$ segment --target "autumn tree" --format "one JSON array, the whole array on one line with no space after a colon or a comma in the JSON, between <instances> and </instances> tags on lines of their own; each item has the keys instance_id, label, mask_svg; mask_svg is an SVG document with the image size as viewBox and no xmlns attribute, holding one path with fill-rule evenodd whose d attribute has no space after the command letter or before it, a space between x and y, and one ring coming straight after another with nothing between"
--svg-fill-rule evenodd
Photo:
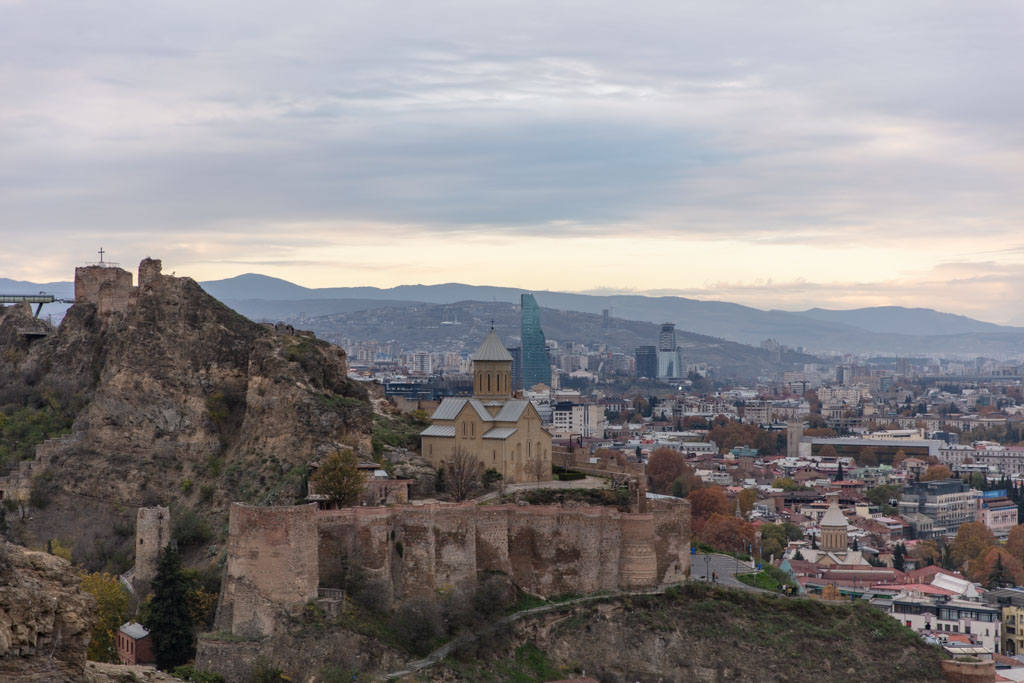
<instances>
[{"instance_id":1,"label":"autumn tree","mask_svg":"<svg viewBox=\"0 0 1024 683\"><path fill-rule=\"evenodd\" d=\"M88 659L95 661L114 663L118 662L116 651L116 634L120 625L132 618L131 597L115 575L96 573L86 573L81 576L81 585L84 590L95 598L97 604L96 617L87 653Z\"/></svg>"},{"instance_id":2,"label":"autumn tree","mask_svg":"<svg viewBox=\"0 0 1024 683\"><path fill-rule=\"evenodd\" d=\"M725 492L717 485L692 491L688 496L691 506L692 525L695 530L699 530L710 516L714 514L729 516L729 503Z\"/></svg>"},{"instance_id":3,"label":"autumn tree","mask_svg":"<svg viewBox=\"0 0 1024 683\"><path fill-rule=\"evenodd\" d=\"M464 448L456 447L451 459L444 467L444 478L447 489L456 501L464 501L481 483L484 470L482 463Z\"/></svg>"},{"instance_id":4,"label":"autumn tree","mask_svg":"<svg viewBox=\"0 0 1024 683\"><path fill-rule=\"evenodd\" d=\"M818 452L818 456L822 458L838 458L838 454L835 448L830 444L825 444Z\"/></svg>"},{"instance_id":5,"label":"autumn tree","mask_svg":"<svg viewBox=\"0 0 1024 683\"><path fill-rule=\"evenodd\" d=\"M684 455L668 447L657 447L649 457L646 470L651 491L656 493L665 494L670 493L671 483L680 477L687 468Z\"/></svg>"},{"instance_id":6,"label":"autumn tree","mask_svg":"<svg viewBox=\"0 0 1024 683\"><path fill-rule=\"evenodd\" d=\"M876 449L870 446L865 446L860 449L858 456L858 462L861 466L870 467L878 466L878 461Z\"/></svg>"},{"instance_id":7,"label":"autumn tree","mask_svg":"<svg viewBox=\"0 0 1024 683\"><path fill-rule=\"evenodd\" d=\"M310 478L310 482L317 494L325 496L331 502L339 506L347 506L355 504L362 496L365 489L366 481L365 474L358 469L358 460L354 451L350 449L331 452Z\"/></svg>"},{"instance_id":8,"label":"autumn tree","mask_svg":"<svg viewBox=\"0 0 1024 683\"><path fill-rule=\"evenodd\" d=\"M1023 563L1024 563L1024 524L1016 526L1010 530L1006 545L1007 552L1014 558Z\"/></svg>"},{"instance_id":9,"label":"autumn tree","mask_svg":"<svg viewBox=\"0 0 1024 683\"><path fill-rule=\"evenodd\" d=\"M753 510L754 504L757 498L757 489L753 488L746 488L738 494L739 505L741 514L745 520L749 519L750 515Z\"/></svg>"},{"instance_id":10,"label":"autumn tree","mask_svg":"<svg viewBox=\"0 0 1024 683\"><path fill-rule=\"evenodd\" d=\"M698 534L700 540L716 549L737 552L746 552L754 541L754 531L752 525L737 517L712 513L702 526Z\"/></svg>"},{"instance_id":11,"label":"autumn tree","mask_svg":"<svg viewBox=\"0 0 1024 683\"><path fill-rule=\"evenodd\" d=\"M921 476L920 481L946 480L952 478L953 474L949 467L942 465L935 465L927 468L925 472Z\"/></svg>"},{"instance_id":12,"label":"autumn tree","mask_svg":"<svg viewBox=\"0 0 1024 683\"><path fill-rule=\"evenodd\" d=\"M976 558L989 548L996 546L996 540L992 532L981 522L969 522L960 526L954 539L950 546L950 557L955 567L960 568L970 561Z\"/></svg>"},{"instance_id":13,"label":"autumn tree","mask_svg":"<svg viewBox=\"0 0 1024 683\"><path fill-rule=\"evenodd\" d=\"M894 457L892 465L895 468L899 467L907 457L905 452L902 449L897 451Z\"/></svg>"}]
</instances>

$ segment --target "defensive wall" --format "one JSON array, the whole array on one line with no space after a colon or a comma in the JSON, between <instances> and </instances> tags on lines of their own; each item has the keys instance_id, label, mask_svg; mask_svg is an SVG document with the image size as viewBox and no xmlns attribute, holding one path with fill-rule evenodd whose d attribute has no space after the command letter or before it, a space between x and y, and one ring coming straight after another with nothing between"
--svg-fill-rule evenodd
<instances>
[{"instance_id":1,"label":"defensive wall","mask_svg":"<svg viewBox=\"0 0 1024 683\"><path fill-rule=\"evenodd\" d=\"M689 572L690 507L687 501L655 505L651 512L625 513L613 507L432 504L317 510L315 505L288 507L252 507L233 503L230 513L226 577L218 611L218 629L243 636L273 634L277 617L316 598L320 584L342 574L346 567L358 567L392 600L400 601L418 594L475 580L479 571L503 571L523 590L541 596L641 588L682 581Z\"/></svg>"},{"instance_id":2,"label":"defensive wall","mask_svg":"<svg viewBox=\"0 0 1024 683\"><path fill-rule=\"evenodd\" d=\"M171 528L171 514L168 507L137 508L135 561L133 579L136 584L148 584L156 575L158 561L160 552L170 543L172 537Z\"/></svg>"}]
</instances>

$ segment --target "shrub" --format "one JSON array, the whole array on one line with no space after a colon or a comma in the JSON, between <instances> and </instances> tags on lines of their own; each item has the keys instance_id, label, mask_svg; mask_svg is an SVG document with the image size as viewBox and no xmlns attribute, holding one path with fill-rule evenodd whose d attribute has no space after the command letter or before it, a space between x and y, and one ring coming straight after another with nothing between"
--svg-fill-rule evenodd
<instances>
[{"instance_id":1,"label":"shrub","mask_svg":"<svg viewBox=\"0 0 1024 683\"><path fill-rule=\"evenodd\" d=\"M418 598L407 602L392 616L392 626L399 640L407 645L410 650L421 655L425 655L431 650L434 643L445 635L445 629L444 618L440 607L436 601L426 598Z\"/></svg>"},{"instance_id":2,"label":"shrub","mask_svg":"<svg viewBox=\"0 0 1024 683\"><path fill-rule=\"evenodd\" d=\"M196 669L193 665L182 665L177 667L171 672L173 677L192 683L224 683L224 678L220 674Z\"/></svg>"},{"instance_id":3,"label":"shrub","mask_svg":"<svg viewBox=\"0 0 1024 683\"><path fill-rule=\"evenodd\" d=\"M172 536L179 546L183 547L200 545L207 542L212 538L213 534L208 521L199 513L192 509L173 502L171 506L172 528Z\"/></svg>"}]
</instances>

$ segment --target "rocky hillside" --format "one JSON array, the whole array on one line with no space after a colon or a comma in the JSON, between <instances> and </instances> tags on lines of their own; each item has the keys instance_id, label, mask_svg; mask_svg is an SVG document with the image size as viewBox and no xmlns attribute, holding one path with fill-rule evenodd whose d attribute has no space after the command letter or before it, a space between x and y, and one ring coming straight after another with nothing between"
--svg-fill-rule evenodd
<instances>
[{"instance_id":1,"label":"rocky hillside","mask_svg":"<svg viewBox=\"0 0 1024 683\"><path fill-rule=\"evenodd\" d=\"M606 682L720 681L809 683L826 680L854 680L864 682L945 681L940 664L943 655L897 621L866 604L830 605L808 600L774 598L693 583L659 596L625 598L554 612L516 623L506 647L494 649L468 648L463 660L456 656L434 672L433 681L556 680L584 671L589 675Z\"/></svg>"},{"instance_id":2,"label":"rocky hillside","mask_svg":"<svg viewBox=\"0 0 1024 683\"><path fill-rule=\"evenodd\" d=\"M0 410L7 421L4 467L9 470L15 459L33 454L23 446L64 431L70 433L61 441L50 441L38 450L45 465L33 485L34 512L29 530L36 543L56 535L75 540L76 559L95 543L96 527L109 527L112 513L125 510L125 519L133 519L135 505L176 502L217 512L230 501L291 501L301 490L309 461L345 443L369 448L372 413L364 387L348 379L345 351L305 333L253 323L206 294L193 280L157 274L132 291L130 303L119 311L83 300L71 307L58 329L45 330L25 306L0 310ZM159 273L159 263L148 260L142 265ZM28 427L12 437L14 423Z\"/></svg>"}]
</instances>

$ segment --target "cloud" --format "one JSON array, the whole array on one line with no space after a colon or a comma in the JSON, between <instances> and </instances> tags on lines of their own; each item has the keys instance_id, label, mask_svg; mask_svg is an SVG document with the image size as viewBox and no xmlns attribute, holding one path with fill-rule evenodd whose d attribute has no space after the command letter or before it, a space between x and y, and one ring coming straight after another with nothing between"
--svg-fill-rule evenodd
<instances>
[{"instance_id":1,"label":"cloud","mask_svg":"<svg viewBox=\"0 0 1024 683\"><path fill-rule=\"evenodd\" d=\"M8 251L0 256L2 275L57 278L100 244L128 253L159 253L184 267L266 266L291 279L330 276L330 261L342 269L379 270L399 282L425 279L456 240L464 259L489 259L493 244L503 245L509 277L552 289L560 276L580 287L607 286L627 266L640 289L673 289L638 250L624 249L624 239L645 240L659 267L676 267L681 290L747 296L730 282L772 281L760 289L791 297L842 293L799 283L822 282L827 263L839 283L862 283L843 300L884 300L886 283L905 282L956 255L1016 243L1024 216L1018 194L1024 167L1024 142L1017 129L1024 110L1019 53L1024 24L1015 5L940 6L930 2L784 5L655 2L477 3L449 0L420 4L302 2L286 7L262 3L88 4L57 0L49 3L0 3L0 41L8 58L0 64L0 232ZM448 259L448 281L478 272ZM1016 263L1016 252L984 254L998 266ZM47 259L28 261L41 234L46 236ZM590 268L576 270L572 260L585 254Z\"/></svg>"}]
</instances>

